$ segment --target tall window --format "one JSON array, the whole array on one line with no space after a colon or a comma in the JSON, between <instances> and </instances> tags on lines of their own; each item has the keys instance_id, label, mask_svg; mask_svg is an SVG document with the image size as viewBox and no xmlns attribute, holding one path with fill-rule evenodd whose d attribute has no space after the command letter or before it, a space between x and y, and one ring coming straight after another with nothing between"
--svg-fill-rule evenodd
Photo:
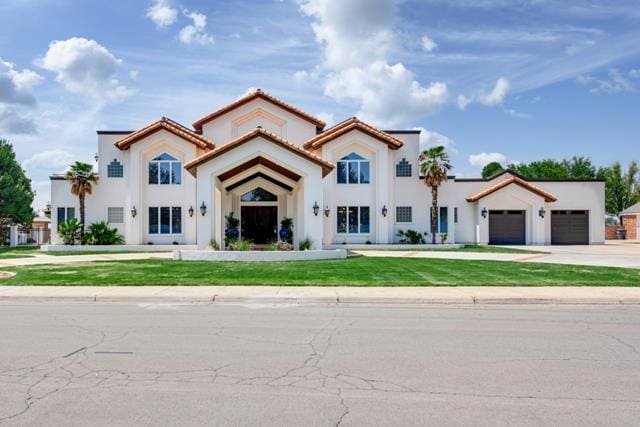
<instances>
[{"instance_id":1,"label":"tall window","mask_svg":"<svg viewBox=\"0 0 640 427\"><path fill-rule=\"evenodd\" d=\"M149 234L182 234L182 207L149 207Z\"/></svg>"},{"instance_id":2,"label":"tall window","mask_svg":"<svg viewBox=\"0 0 640 427\"><path fill-rule=\"evenodd\" d=\"M149 162L148 171L149 178L148 181L149 184L160 184L164 185L173 184L177 185L181 183L181 176L182 166L180 161L167 153L164 153L154 158Z\"/></svg>"},{"instance_id":3,"label":"tall window","mask_svg":"<svg viewBox=\"0 0 640 427\"><path fill-rule=\"evenodd\" d=\"M404 157L401 161L396 164L396 177L410 177L412 176L412 172L411 163L406 160Z\"/></svg>"},{"instance_id":4,"label":"tall window","mask_svg":"<svg viewBox=\"0 0 640 427\"><path fill-rule=\"evenodd\" d=\"M437 228L437 232L440 233L448 233L448 208L446 207L439 207L439 211L437 216L436 221L438 225Z\"/></svg>"},{"instance_id":5,"label":"tall window","mask_svg":"<svg viewBox=\"0 0 640 427\"><path fill-rule=\"evenodd\" d=\"M356 207L358 206L338 206L337 211L337 232L343 234L366 234L370 232L370 208L367 206Z\"/></svg>"},{"instance_id":6,"label":"tall window","mask_svg":"<svg viewBox=\"0 0 640 427\"><path fill-rule=\"evenodd\" d=\"M107 165L107 176L110 178L122 178L123 176L123 165L116 159L115 158L112 162Z\"/></svg>"},{"instance_id":7,"label":"tall window","mask_svg":"<svg viewBox=\"0 0 640 427\"><path fill-rule=\"evenodd\" d=\"M58 225L68 220L76 218L75 217L75 208L73 207L58 207L57 210L57 221Z\"/></svg>"},{"instance_id":8,"label":"tall window","mask_svg":"<svg viewBox=\"0 0 640 427\"><path fill-rule=\"evenodd\" d=\"M355 153L351 153L337 162L337 180L338 184L366 184L370 183L370 162L361 156Z\"/></svg>"}]
</instances>

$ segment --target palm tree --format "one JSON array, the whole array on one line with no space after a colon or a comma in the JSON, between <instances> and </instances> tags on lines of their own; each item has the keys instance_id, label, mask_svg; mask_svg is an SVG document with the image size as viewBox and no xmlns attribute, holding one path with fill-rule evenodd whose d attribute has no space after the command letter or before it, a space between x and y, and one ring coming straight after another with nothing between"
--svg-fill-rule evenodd
<instances>
[{"instance_id":1,"label":"palm tree","mask_svg":"<svg viewBox=\"0 0 640 427\"><path fill-rule=\"evenodd\" d=\"M421 175L424 179L425 184L431 188L432 197L431 224L432 244L436 244L436 238L438 215L438 187L447 180L448 172L451 168L449 157L445 150L445 146L435 146L424 151L419 155L420 171Z\"/></svg>"},{"instance_id":2,"label":"palm tree","mask_svg":"<svg viewBox=\"0 0 640 427\"><path fill-rule=\"evenodd\" d=\"M85 196L92 193L93 185L98 183L98 175L93 170L92 165L76 161L75 163L71 165L66 173L65 177L71 184L71 193L78 196L79 200L80 220L81 228L80 233L81 239L81 243L83 243L85 219Z\"/></svg>"}]
</instances>

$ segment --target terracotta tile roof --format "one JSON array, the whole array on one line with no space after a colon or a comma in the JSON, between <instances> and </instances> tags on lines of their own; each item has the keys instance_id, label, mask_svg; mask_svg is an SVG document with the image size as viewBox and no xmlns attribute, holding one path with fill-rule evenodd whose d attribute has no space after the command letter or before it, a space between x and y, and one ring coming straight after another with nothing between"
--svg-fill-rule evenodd
<instances>
[{"instance_id":1,"label":"terracotta tile roof","mask_svg":"<svg viewBox=\"0 0 640 427\"><path fill-rule=\"evenodd\" d=\"M260 98L288 111L293 114L298 116L314 124L321 129L325 127L326 123L320 119L298 108L275 97L259 89L255 90L257 91L252 92L229 104L195 121L193 124L194 129L201 131L204 124L251 101Z\"/></svg>"},{"instance_id":2,"label":"terracotta tile roof","mask_svg":"<svg viewBox=\"0 0 640 427\"><path fill-rule=\"evenodd\" d=\"M146 126L128 135L124 138L116 141L115 146L123 150L127 149L135 142L159 130L166 130L194 144L203 149L212 149L215 147L213 141L174 121L163 116L161 119Z\"/></svg>"},{"instance_id":3,"label":"terracotta tile roof","mask_svg":"<svg viewBox=\"0 0 640 427\"><path fill-rule=\"evenodd\" d=\"M521 178L514 176L512 176L481 191L465 199L469 202L474 202L479 200L511 184L516 184L544 198L546 202L554 202L558 199L553 195L530 183Z\"/></svg>"},{"instance_id":4,"label":"terracotta tile roof","mask_svg":"<svg viewBox=\"0 0 640 427\"><path fill-rule=\"evenodd\" d=\"M195 175L194 170L195 167L218 156L247 142L258 136L263 138L295 153L296 154L321 166L323 170L323 177L325 176L335 168L334 164L300 147L295 145L283 138L261 128L255 128L249 132L194 159L184 165L189 172Z\"/></svg>"},{"instance_id":5,"label":"terracotta tile roof","mask_svg":"<svg viewBox=\"0 0 640 427\"><path fill-rule=\"evenodd\" d=\"M392 149L397 149L403 146L404 144L401 140L397 138L361 121L355 117L353 117L344 121L321 133L315 137L304 143L304 148L309 149L316 149L328 142L350 131L355 129L363 132L387 144Z\"/></svg>"}]
</instances>

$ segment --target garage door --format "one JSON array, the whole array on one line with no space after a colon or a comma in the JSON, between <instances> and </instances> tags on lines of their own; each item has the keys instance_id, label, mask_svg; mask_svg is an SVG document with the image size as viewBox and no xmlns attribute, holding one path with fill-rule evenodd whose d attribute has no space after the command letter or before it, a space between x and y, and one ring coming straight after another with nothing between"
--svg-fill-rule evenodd
<instances>
[{"instance_id":1,"label":"garage door","mask_svg":"<svg viewBox=\"0 0 640 427\"><path fill-rule=\"evenodd\" d=\"M518 245L525 244L525 211L513 210L491 210L489 213L489 244L504 245Z\"/></svg>"},{"instance_id":2,"label":"garage door","mask_svg":"<svg viewBox=\"0 0 640 427\"><path fill-rule=\"evenodd\" d=\"M580 210L564 210L560 211L551 211L551 244L589 244L589 220L588 211Z\"/></svg>"}]
</instances>

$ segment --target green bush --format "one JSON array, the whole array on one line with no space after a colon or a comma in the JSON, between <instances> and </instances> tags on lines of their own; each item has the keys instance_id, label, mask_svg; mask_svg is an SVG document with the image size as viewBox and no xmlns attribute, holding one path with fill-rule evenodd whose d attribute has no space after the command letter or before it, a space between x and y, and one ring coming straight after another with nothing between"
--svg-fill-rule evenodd
<instances>
[{"instance_id":1,"label":"green bush","mask_svg":"<svg viewBox=\"0 0 640 427\"><path fill-rule=\"evenodd\" d=\"M276 250L279 251L291 251L293 250L293 246L291 243L283 241L278 241L276 244Z\"/></svg>"},{"instance_id":2,"label":"green bush","mask_svg":"<svg viewBox=\"0 0 640 427\"><path fill-rule=\"evenodd\" d=\"M234 241L229 245L228 250L235 251L249 251L251 250L253 246L253 242L250 240L239 239Z\"/></svg>"},{"instance_id":3,"label":"green bush","mask_svg":"<svg viewBox=\"0 0 640 427\"><path fill-rule=\"evenodd\" d=\"M293 218L284 217L281 222L280 226L282 227L280 228L285 230L285 232L284 241L290 244L293 244Z\"/></svg>"},{"instance_id":4,"label":"green bush","mask_svg":"<svg viewBox=\"0 0 640 427\"><path fill-rule=\"evenodd\" d=\"M118 229L109 227L108 223L103 221L90 224L85 235L86 243L92 245L111 245L124 244L125 241L123 235L119 233Z\"/></svg>"},{"instance_id":5,"label":"green bush","mask_svg":"<svg viewBox=\"0 0 640 427\"><path fill-rule=\"evenodd\" d=\"M74 245L80 240L81 236L81 232L82 226L78 219L74 218L59 224L58 228L58 232L63 241L65 245Z\"/></svg>"},{"instance_id":6,"label":"green bush","mask_svg":"<svg viewBox=\"0 0 640 427\"><path fill-rule=\"evenodd\" d=\"M277 243L273 242L264 246L264 251L277 251Z\"/></svg>"},{"instance_id":7,"label":"green bush","mask_svg":"<svg viewBox=\"0 0 640 427\"><path fill-rule=\"evenodd\" d=\"M400 229L397 233L397 236L400 237L400 243L405 244L424 244L425 241L421 233L414 230L409 229L405 231Z\"/></svg>"},{"instance_id":8,"label":"green bush","mask_svg":"<svg viewBox=\"0 0 640 427\"><path fill-rule=\"evenodd\" d=\"M312 241L308 238L306 238L299 243L299 250L301 251L305 251L310 249L312 245Z\"/></svg>"},{"instance_id":9,"label":"green bush","mask_svg":"<svg viewBox=\"0 0 640 427\"><path fill-rule=\"evenodd\" d=\"M211 240L210 243L209 247L213 250L218 251L220 250L220 247L217 241L215 240Z\"/></svg>"}]
</instances>

